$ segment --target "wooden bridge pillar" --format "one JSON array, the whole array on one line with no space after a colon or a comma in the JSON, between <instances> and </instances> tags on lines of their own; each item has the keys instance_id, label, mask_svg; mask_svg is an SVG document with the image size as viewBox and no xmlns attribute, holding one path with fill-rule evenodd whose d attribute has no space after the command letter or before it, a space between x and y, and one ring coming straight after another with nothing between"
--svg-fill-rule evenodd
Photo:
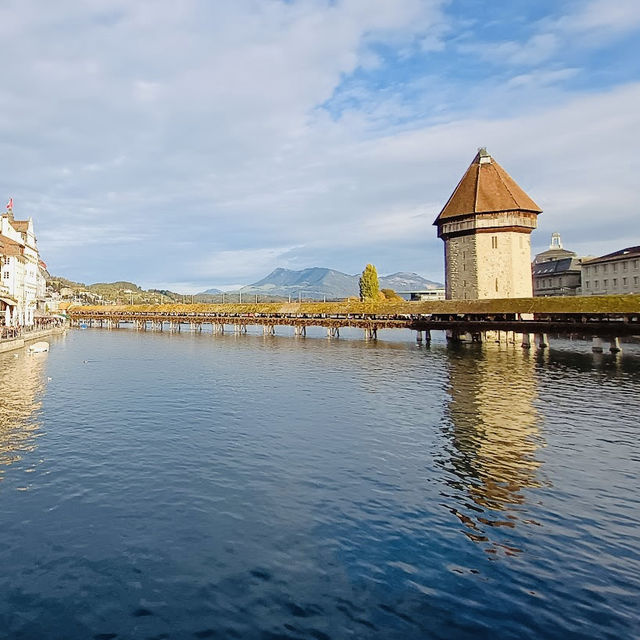
<instances>
[{"instance_id":1,"label":"wooden bridge pillar","mask_svg":"<svg viewBox=\"0 0 640 640\"><path fill-rule=\"evenodd\" d=\"M298 325L294 325L294 336L299 337L306 337L306 327L304 326Z\"/></svg>"},{"instance_id":2,"label":"wooden bridge pillar","mask_svg":"<svg viewBox=\"0 0 640 640\"><path fill-rule=\"evenodd\" d=\"M620 342L619 338L618 337L614 337L610 339L610 352L614 353L618 353L621 351Z\"/></svg>"},{"instance_id":3,"label":"wooden bridge pillar","mask_svg":"<svg viewBox=\"0 0 640 640\"><path fill-rule=\"evenodd\" d=\"M540 334L536 334L536 335L538 342L538 348L543 349L547 348L549 346L548 342L548 338L547 334L543 333L538 333Z\"/></svg>"},{"instance_id":4,"label":"wooden bridge pillar","mask_svg":"<svg viewBox=\"0 0 640 640\"><path fill-rule=\"evenodd\" d=\"M339 338L340 333L339 332L339 328L337 327L328 327L327 330L327 337L330 338Z\"/></svg>"},{"instance_id":5,"label":"wooden bridge pillar","mask_svg":"<svg viewBox=\"0 0 640 640\"><path fill-rule=\"evenodd\" d=\"M368 327L370 328L365 328L364 333L364 337L366 341L373 340L377 340L377 328L373 327Z\"/></svg>"},{"instance_id":6,"label":"wooden bridge pillar","mask_svg":"<svg viewBox=\"0 0 640 640\"><path fill-rule=\"evenodd\" d=\"M416 331L416 341L418 345L421 345L423 341L422 331L421 330L417 330L419 331Z\"/></svg>"},{"instance_id":7,"label":"wooden bridge pillar","mask_svg":"<svg viewBox=\"0 0 640 640\"><path fill-rule=\"evenodd\" d=\"M594 336L592 339L592 352L597 353L602 353L603 351L602 343L602 339L598 336Z\"/></svg>"},{"instance_id":8,"label":"wooden bridge pillar","mask_svg":"<svg viewBox=\"0 0 640 640\"><path fill-rule=\"evenodd\" d=\"M275 336L275 326L273 325L263 325L263 335L266 336Z\"/></svg>"},{"instance_id":9,"label":"wooden bridge pillar","mask_svg":"<svg viewBox=\"0 0 640 640\"><path fill-rule=\"evenodd\" d=\"M522 348L526 349L530 349L531 347L531 334L529 333L523 333L522 336L522 345L521 343Z\"/></svg>"}]
</instances>

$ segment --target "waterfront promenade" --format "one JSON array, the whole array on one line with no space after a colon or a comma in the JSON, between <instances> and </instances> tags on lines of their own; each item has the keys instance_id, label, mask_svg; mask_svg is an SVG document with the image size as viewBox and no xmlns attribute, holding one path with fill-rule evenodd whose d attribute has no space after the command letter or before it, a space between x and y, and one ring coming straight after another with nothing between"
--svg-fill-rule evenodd
<instances>
[{"instance_id":1,"label":"waterfront promenade","mask_svg":"<svg viewBox=\"0 0 640 640\"><path fill-rule=\"evenodd\" d=\"M52 325L35 328L29 330L12 327L2 327L0 333L0 354L22 348L27 344L46 337L63 333L66 329L62 324L53 324Z\"/></svg>"}]
</instances>

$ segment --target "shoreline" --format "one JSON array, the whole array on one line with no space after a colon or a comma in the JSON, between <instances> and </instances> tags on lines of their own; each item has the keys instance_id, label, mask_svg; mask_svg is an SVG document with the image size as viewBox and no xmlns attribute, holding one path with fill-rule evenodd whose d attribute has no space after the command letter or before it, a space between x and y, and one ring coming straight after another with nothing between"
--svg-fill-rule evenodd
<instances>
[{"instance_id":1,"label":"shoreline","mask_svg":"<svg viewBox=\"0 0 640 640\"><path fill-rule=\"evenodd\" d=\"M43 329L38 331L30 332L26 335L16 338L0 341L0 354L22 348L29 343L51 335L60 335L67 331L67 327L51 327L53 328Z\"/></svg>"}]
</instances>

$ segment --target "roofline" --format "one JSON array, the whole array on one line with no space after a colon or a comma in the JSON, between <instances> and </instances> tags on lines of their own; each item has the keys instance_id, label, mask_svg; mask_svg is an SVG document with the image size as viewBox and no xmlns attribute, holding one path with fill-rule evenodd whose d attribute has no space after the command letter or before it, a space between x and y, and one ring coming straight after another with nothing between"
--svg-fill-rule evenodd
<instances>
[{"instance_id":1,"label":"roofline","mask_svg":"<svg viewBox=\"0 0 640 640\"><path fill-rule=\"evenodd\" d=\"M446 222L458 220L474 216L480 216L498 213L521 212L531 213L538 215L543 212L540 210L517 208L510 208L508 209L503 209L478 212L472 212L445 217L443 222L439 222L440 214L432 224L435 226Z\"/></svg>"},{"instance_id":2,"label":"roofline","mask_svg":"<svg viewBox=\"0 0 640 640\"><path fill-rule=\"evenodd\" d=\"M602 256L586 260L583 261L583 264L594 264L598 262L604 262L628 259L633 258L640 258L640 246L635 247L630 247Z\"/></svg>"}]
</instances>

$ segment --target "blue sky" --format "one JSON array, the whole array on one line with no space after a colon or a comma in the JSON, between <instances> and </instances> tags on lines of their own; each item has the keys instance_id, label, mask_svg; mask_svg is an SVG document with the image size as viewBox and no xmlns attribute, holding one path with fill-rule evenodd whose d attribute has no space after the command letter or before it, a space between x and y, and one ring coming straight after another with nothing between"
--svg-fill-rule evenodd
<instances>
[{"instance_id":1,"label":"blue sky","mask_svg":"<svg viewBox=\"0 0 640 640\"><path fill-rule=\"evenodd\" d=\"M531 240L535 251L547 248L551 232L560 230L565 246L593 256L640 243L635 166L640 140L640 3L636 0L528 1L432 0L159 0L133 3L126 0L5 0L0 6L3 91L0 97L0 192L14 199L16 217L34 217L41 251L52 273L87 282L129 279L142 284L187 292L254 282L276 267L325 266L356 274L370 261L383 273L411 271L442 280L443 247L431 224L479 147L484 145L544 210Z\"/></svg>"}]
</instances>

